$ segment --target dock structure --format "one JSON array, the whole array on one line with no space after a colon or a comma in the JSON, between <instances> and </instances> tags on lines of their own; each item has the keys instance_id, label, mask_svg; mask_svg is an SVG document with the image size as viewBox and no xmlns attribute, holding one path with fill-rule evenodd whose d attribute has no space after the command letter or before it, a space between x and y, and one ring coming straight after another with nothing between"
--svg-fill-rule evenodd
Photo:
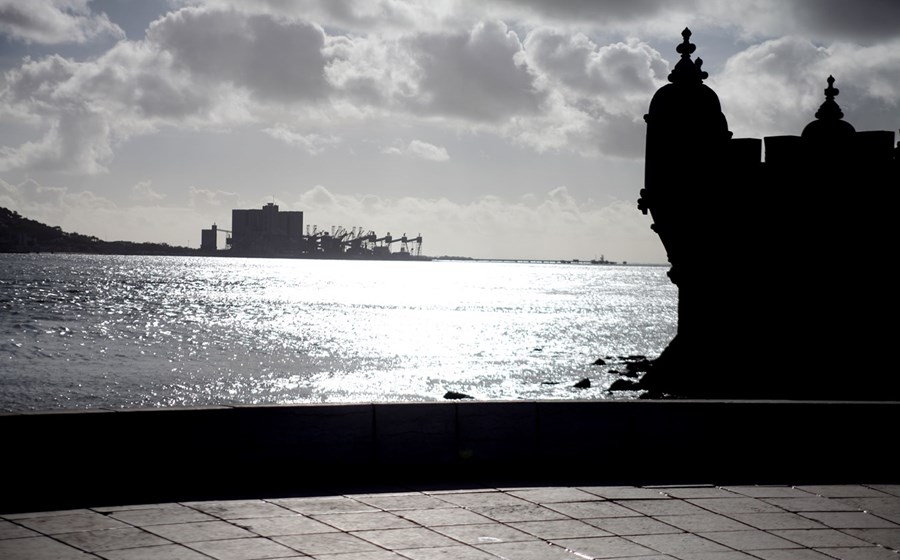
<instances>
[{"instance_id":1,"label":"dock structure","mask_svg":"<svg viewBox=\"0 0 900 560\"><path fill-rule=\"evenodd\" d=\"M405 234L395 237L389 233L380 237L373 231L358 226L347 229L342 226L321 229L315 225L304 225L304 213L300 211L281 211L276 203L268 203L260 209L233 209L231 230L225 230L213 224L211 228L201 230L201 251L211 254L218 254L217 233L222 232L227 233L226 244L227 254L234 256L261 257L269 256L307 258L331 258L418 259L423 258L421 254L422 236L409 237ZM398 244L395 251L392 244Z\"/></svg>"}]
</instances>

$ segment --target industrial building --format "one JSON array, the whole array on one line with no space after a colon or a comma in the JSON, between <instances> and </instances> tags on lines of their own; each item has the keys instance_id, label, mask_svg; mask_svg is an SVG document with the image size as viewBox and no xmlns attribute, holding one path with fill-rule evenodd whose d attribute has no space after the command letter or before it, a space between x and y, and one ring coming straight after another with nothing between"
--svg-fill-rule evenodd
<instances>
[{"instance_id":1,"label":"industrial building","mask_svg":"<svg viewBox=\"0 0 900 560\"><path fill-rule=\"evenodd\" d=\"M231 229L232 249L235 253L259 255L301 252L306 249L303 233L303 211L280 212L278 206L273 203L268 203L260 209L232 209L232 224Z\"/></svg>"},{"instance_id":2,"label":"industrial building","mask_svg":"<svg viewBox=\"0 0 900 560\"><path fill-rule=\"evenodd\" d=\"M218 250L218 233L226 233L226 247L230 247L229 254L236 256L257 256L359 258L420 258L422 237L393 236L389 233L379 238L374 231L355 227L348 230L343 227L332 227L330 231L307 225L305 235L303 211L280 211L278 206L273 203L268 203L260 209L233 209L231 230L219 229L215 223L210 229L201 229L201 251L215 255ZM391 246L399 242L399 252L391 252Z\"/></svg>"}]
</instances>

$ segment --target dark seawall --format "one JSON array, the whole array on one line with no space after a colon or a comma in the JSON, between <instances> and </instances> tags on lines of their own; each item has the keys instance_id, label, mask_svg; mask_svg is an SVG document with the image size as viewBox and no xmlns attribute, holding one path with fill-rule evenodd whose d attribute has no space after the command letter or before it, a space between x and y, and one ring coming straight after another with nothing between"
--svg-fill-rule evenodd
<instances>
[{"instance_id":1,"label":"dark seawall","mask_svg":"<svg viewBox=\"0 0 900 560\"><path fill-rule=\"evenodd\" d=\"M3 443L2 471L4 484L0 513L107 505L326 493L339 488L371 488L387 485L456 485L471 482L518 485L711 483L715 484L900 483L900 471L890 457L890 447L896 441L900 402L700 401L540 401L405 403L230 407L0 414Z\"/></svg>"}]
</instances>

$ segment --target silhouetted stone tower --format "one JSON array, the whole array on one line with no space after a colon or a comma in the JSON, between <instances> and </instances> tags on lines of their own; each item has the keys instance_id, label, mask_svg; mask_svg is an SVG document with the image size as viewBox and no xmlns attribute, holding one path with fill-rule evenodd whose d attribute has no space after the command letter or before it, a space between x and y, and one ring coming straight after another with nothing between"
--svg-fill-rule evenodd
<instances>
[{"instance_id":1,"label":"silhouetted stone tower","mask_svg":"<svg viewBox=\"0 0 900 560\"><path fill-rule=\"evenodd\" d=\"M884 398L889 394L900 396L894 372L868 370L865 383L854 385L852 368L860 366L858 356L882 356L885 361L892 346L888 330L870 318L881 310L895 317L895 287L879 266L891 253L891 206L882 204L900 182L900 160L892 131L858 132L842 118L833 77L829 77L823 104L800 136L765 137L765 161L761 160L762 140L732 138L717 95L703 83L702 59L692 60L691 32L686 28L677 51L682 56L663 87L653 96L647 116L646 171L638 207L653 217L652 229L659 235L671 264L669 276L679 289L678 334L640 383L651 392L689 397L788 398Z\"/></svg>"}]
</instances>

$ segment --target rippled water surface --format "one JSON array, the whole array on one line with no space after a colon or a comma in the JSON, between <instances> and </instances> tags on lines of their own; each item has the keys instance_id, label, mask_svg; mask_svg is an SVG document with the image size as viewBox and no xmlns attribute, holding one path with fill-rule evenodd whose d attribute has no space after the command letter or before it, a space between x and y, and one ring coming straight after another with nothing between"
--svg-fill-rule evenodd
<instances>
[{"instance_id":1,"label":"rippled water surface","mask_svg":"<svg viewBox=\"0 0 900 560\"><path fill-rule=\"evenodd\" d=\"M615 375L591 363L598 357L637 354L656 356L675 334L676 294L662 267L468 262L406 262L65 255L0 255L0 410L182 406L225 404L439 400L448 389L483 399L566 398L602 398ZM585 376L593 381L591 389L579 390L571 386Z\"/></svg>"}]
</instances>

